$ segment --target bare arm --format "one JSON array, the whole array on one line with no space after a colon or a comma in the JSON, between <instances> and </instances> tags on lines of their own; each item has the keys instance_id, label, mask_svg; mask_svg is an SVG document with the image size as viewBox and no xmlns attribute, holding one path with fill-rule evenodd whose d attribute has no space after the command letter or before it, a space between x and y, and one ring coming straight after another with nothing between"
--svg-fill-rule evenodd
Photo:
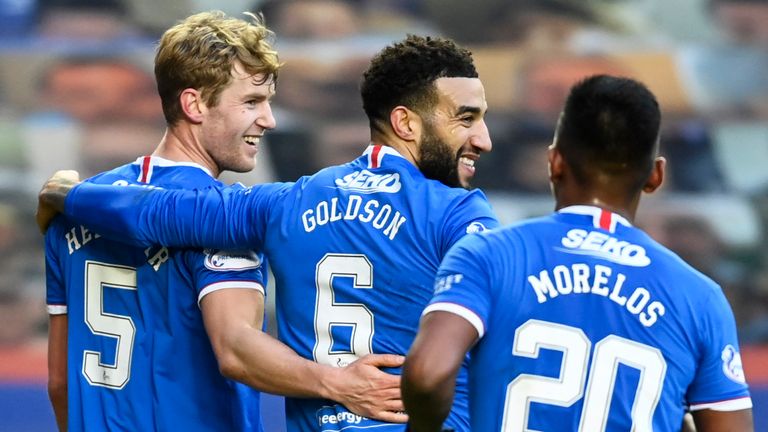
<instances>
[{"instance_id":1,"label":"bare arm","mask_svg":"<svg viewBox=\"0 0 768 432\"><path fill-rule=\"evenodd\" d=\"M748 409L733 411L719 411L708 409L693 411L693 418L697 432L752 432L754 429L752 414L752 410Z\"/></svg>"},{"instance_id":2,"label":"bare arm","mask_svg":"<svg viewBox=\"0 0 768 432\"><path fill-rule=\"evenodd\" d=\"M67 431L67 412L68 408L67 397L67 340L68 318L66 314L60 315L49 315L49 322L48 357L48 393L54 412L59 431Z\"/></svg>"},{"instance_id":3,"label":"bare arm","mask_svg":"<svg viewBox=\"0 0 768 432\"><path fill-rule=\"evenodd\" d=\"M448 312L437 311L429 313L422 318L419 332L406 358L403 373L402 393L406 409L408 413L410 430L414 432L440 431L443 423L450 410L453 400L456 377L467 352L478 338L477 330L463 318Z\"/></svg>"},{"instance_id":4,"label":"bare arm","mask_svg":"<svg viewBox=\"0 0 768 432\"><path fill-rule=\"evenodd\" d=\"M319 364L301 357L290 348L261 330L264 304L264 297L259 291L247 289L224 289L207 294L201 302L204 321L223 375L263 391L294 397L307 397L331 399L341 403L356 414L384 421L401 423L407 421L407 415L397 412L403 410L399 389L400 377L382 372L378 367L396 367L402 365L403 357L394 355L368 355L344 368L337 368Z\"/></svg>"}]
</instances>

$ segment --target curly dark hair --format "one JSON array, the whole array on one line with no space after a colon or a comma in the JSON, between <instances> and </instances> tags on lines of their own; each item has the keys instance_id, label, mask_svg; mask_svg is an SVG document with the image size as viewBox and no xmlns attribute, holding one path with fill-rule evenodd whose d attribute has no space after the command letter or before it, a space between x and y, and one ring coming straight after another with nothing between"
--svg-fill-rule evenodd
<instances>
[{"instance_id":1,"label":"curly dark hair","mask_svg":"<svg viewBox=\"0 0 768 432\"><path fill-rule=\"evenodd\" d=\"M393 107L400 105L406 106L422 115L437 102L434 81L444 77L465 77L474 78L478 77L470 51L459 47L451 40L438 37L408 35L405 39L385 48L372 59L369 68L364 72L361 87L361 94L364 110L369 119L372 129L378 128L377 123L388 118Z\"/></svg>"}]
</instances>

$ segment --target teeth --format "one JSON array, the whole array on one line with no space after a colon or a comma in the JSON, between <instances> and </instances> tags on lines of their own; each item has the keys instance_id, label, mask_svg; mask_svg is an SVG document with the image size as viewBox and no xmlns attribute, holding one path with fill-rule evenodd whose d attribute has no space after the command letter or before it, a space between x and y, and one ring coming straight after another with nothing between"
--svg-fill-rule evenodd
<instances>
[{"instance_id":1,"label":"teeth","mask_svg":"<svg viewBox=\"0 0 768 432\"><path fill-rule=\"evenodd\" d=\"M258 144L259 140L259 138L254 136L245 136L244 139L245 142L252 145Z\"/></svg>"},{"instance_id":2,"label":"teeth","mask_svg":"<svg viewBox=\"0 0 768 432\"><path fill-rule=\"evenodd\" d=\"M464 157L460 157L459 160L459 162L469 167L474 167L475 161L471 159Z\"/></svg>"}]
</instances>

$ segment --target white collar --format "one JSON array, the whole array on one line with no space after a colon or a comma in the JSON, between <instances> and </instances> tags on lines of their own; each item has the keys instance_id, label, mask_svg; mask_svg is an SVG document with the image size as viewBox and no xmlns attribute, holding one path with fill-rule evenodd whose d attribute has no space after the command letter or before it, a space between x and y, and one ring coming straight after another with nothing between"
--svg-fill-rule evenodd
<instances>
[{"instance_id":1,"label":"white collar","mask_svg":"<svg viewBox=\"0 0 768 432\"><path fill-rule=\"evenodd\" d=\"M213 177L212 173L206 168L199 164L192 162L179 162L170 160L156 156L141 156L133 163L139 166L139 176L137 180L142 183L150 183L153 172L155 166L163 167L182 166L197 168L202 170L211 177Z\"/></svg>"},{"instance_id":2,"label":"white collar","mask_svg":"<svg viewBox=\"0 0 768 432\"><path fill-rule=\"evenodd\" d=\"M366 149L363 154L363 155L368 157L368 168L376 168L380 167L385 154L398 157L404 159L404 157L392 147L383 145L375 144L370 144Z\"/></svg>"},{"instance_id":3,"label":"white collar","mask_svg":"<svg viewBox=\"0 0 768 432\"><path fill-rule=\"evenodd\" d=\"M585 215L593 217L593 224L595 228L601 228L614 233L617 222L618 223L625 226L633 226L627 219L620 215L596 206L582 205L572 205L558 210L559 213L565 213Z\"/></svg>"}]
</instances>

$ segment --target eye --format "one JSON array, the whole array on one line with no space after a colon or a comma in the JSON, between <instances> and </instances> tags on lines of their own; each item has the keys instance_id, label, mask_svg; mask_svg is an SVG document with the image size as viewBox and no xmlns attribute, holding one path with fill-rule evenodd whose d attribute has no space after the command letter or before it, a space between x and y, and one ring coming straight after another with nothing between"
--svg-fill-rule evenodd
<instances>
[{"instance_id":1,"label":"eye","mask_svg":"<svg viewBox=\"0 0 768 432\"><path fill-rule=\"evenodd\" d=\"M245 103L248 107L253 108L263 103L266 103L267 105L271 105L271 100L269 99L261 98L257 98L255 99L251 99L246 101Z\"/></svg>"}]
</instances>

